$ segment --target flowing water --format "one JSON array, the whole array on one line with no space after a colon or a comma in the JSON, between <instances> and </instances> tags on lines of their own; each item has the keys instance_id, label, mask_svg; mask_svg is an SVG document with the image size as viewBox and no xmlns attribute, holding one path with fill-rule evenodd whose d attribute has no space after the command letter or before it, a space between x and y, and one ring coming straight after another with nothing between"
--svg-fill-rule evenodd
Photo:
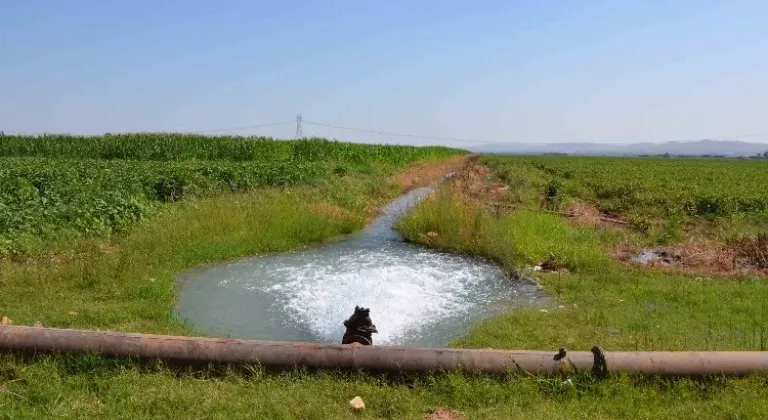
<instances>
[{"instance_id":1,"label":"flowing water","mask_svg":"<svg viewBox=\"0 0 768 420\"><path fill-rule=\"evenodd\" d=\"M472 324L510 308L537 303L546 299L533 282L524 280L510 280L497 265L480 259L433 250L406 242L392 227L398 218L429 193L431 188L420 188L405 194L388 205L381 216L365 229L343 241L287 253L258 256L212 266L196 268L180 275L177 311L196 329L204 333L250 339L340 343L344 330L342 322L352 314L356 305L370 308L371 317L379 332L373 336L375 345L441 347L462 334Z\"/></svg>"}]
</instances>

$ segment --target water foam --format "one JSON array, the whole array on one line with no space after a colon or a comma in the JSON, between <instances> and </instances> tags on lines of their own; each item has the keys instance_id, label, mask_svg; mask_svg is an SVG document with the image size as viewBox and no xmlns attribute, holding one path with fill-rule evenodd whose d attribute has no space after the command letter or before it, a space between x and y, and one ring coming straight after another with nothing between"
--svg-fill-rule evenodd
<instances>
[{"instance_id":1,"label":"water foam","mask_svg":"<svg viewBox=\"0 0 768 420\"><path fill-rule=\"evenodd\" d=\"M378 254L374 252L349 258L340 257L337 265L311 263L296 267L283 267L276 270L279 275L285 278L285 282L266 287L264 291L277 295L276 305L289 311L299 322L303 322L322 339L332 341L337 340L343 332L342 321L350 315L355 305L368 307L380 333L374 338L378 344L396 344L447 317L465 314L480 302L481 295L472 291L486 281L506 281L495 267L477 265L443 255L415 251L409 254L399 253Z\"/></svg>"},{"instance_id":2,"label":"water foam","mask_svg":"<svg viewBox=\"0 0 768 420\"><path fill-rule=\"evenodd\" d=\"M510 281L496 264L466 256L445 253L406 243L391 227L397 217L427 193L424 188L394 200L379 219L365 230L345 241L295 252L261 256L193 270L182 275L179 291L178 312L200 331L254 339L325 342L339 342L344 331L343 321L351 315L356 305L368 307L379 332L374 338L375 345L442 346L472 324L508 308L532 303L544 297L530 283Z\"/></svg>"}]
</instances>

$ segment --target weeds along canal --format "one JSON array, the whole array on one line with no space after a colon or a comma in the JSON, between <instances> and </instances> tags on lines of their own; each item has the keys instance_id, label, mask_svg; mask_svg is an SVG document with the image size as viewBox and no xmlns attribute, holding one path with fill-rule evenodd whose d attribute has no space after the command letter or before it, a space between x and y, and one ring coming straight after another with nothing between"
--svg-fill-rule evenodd
<instances>
[{"instance_id":1,"label":"weeds along canal","mask_svg":"<svg viewBox=\"0 0 768 420\"><path fill-rule=\"evenodd\" d=\"M470 325L514 307L539 304L548 299L531 281L509 279L497 265L481 259L429 249L407 242L393 227L397 220L432 191L431 186L413 190L390 203L373 223L345 240L293 252L257 256L219 264L194 268L178 276L177 313L200 333L248 339L339 343L344 332L343 321L352 314L356 305L368 307L379 332L373 336L375 345L442 347L465 333Z\"/></svg>"}]
</instances>

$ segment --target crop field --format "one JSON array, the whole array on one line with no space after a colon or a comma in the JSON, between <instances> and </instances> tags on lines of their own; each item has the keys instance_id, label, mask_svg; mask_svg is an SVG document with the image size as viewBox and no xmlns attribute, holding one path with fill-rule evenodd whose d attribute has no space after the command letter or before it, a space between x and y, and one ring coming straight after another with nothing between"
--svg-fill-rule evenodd
<instances>
[{"instance_id":1,"label":"crop field","mask_svg":"<svg viewBox=\"0 0 768 420\"><path fill-rule=\"evenodd\" d=\"M125 232L134 224L154 214L163 204L186 199L211 196L225 192L238 193L266 187L282 187L311 184L327 178L374 171L371 165L402 167L411 162L447 157L458 152L444 147L425 148L351 144L323 140L281 141L261 138L211 137L183 135L115 135L96 137L55 136L34 137L0 136L0 257L21 257L45 240L65 240L84 235L98 234L104 236Z\"/></svg>"},{"instance_id":2,"label":"crop field","mask_svg":"<svg viewBox=\"0 0 768 420\"><path fill-rule=\"evenodd\" d=\"M456 154L456 150L445 147L423 147L345 143L318 138L291 141L287 141L264 137L219 136L165 133L132 133L128 134L110 134L99 136L49 135L39 136L18 136L0 135L0 157L23 156L138 160L181 161L193 159L272 162L286 160L297 161L337 161L351 163L375 163L406 164L425 159L446 157Z\"/></svg>"},{"instance_id":3,"label":"crop field","mask_svg":"<svg viewBox=\"0 0 768 420\"><path fill-rule=\"evenodd\" d=\"M0 316L21 325L190 335L190 328L173 315L176 274L195 265L262 253L290 251L361 229L380 206L406 188L396 177L425 163L448 161L466 152L451 149L356 145L322 140L284 141L262 138L210 137L158 133L96 136L0 137ZM686 244L694 239L726 244L728 238L758 238L765 233L768 162L731 160L555 157L547 156L485 156L461 168L460 174L402 219L396 228L410 240L431 247L490 258L509 270L532 276L557 300L551 308L515 309L474 327L451 345L468 348L587 350L598 344L606 350L768 350L768 285L764 271L712 272L700 267L679 271L622 263L612 254L618 243L661 244L659 229L668 244ZM449 418L604 419L760 418L768 408L766 377L677 379L614 376L601 382L584 375L549 378L513 376L490 378L453 373L413 378L327 372L268 373L255 368L247 373L215 370L185 371L159 364L142 365L90 356L42 355L32 359L0 354L0 418L363 418L428 419L434 409L454 410ZM562 213L576 202L587 203L603 215L628 221L621 225L585 224ZM363 397L367 409L354 413L347 403L354 395ZM756 256L768 242L754 241ZM641 229L644 222L660 224L660 228ZM549 269L531 270L545 262L552 262Z\"/></svg>"},{"instance_id":4,"label":"crop field","mask_svg":"<svg viewBox=\"0 0 768 420\"><path fill-rule=\"evenodd\" d=\"M511 181L517 178L515 172L523 168L536 170L547 179L548 196L553 197L565 194L598 204L602 210L632 213L654 217L678 216L710 218L749 214L768 217L768 162L750 160L635 158L570 157L548 156L517 157L489 158L489 162L498 172L502 179Z\"/></svg>"},{"instance_id":5,"label":"crop field","mask_svg":"<svg viewBox=\"0 0 768 420\"><path fill-rule=\"evenodd\" d=\"M271 186L287 186L308 183L326 173L325 166L309 163L282 163L186 161L178 162L81 160L46 158L0 158L0 255L15 255L24 251L23 245L38 239L65 238L85 234L107 235L124 232L131 226L155 213L162 204L190 198L207 196L221 192L243 192L255 188Z\"/></svg>"}]
</instances>

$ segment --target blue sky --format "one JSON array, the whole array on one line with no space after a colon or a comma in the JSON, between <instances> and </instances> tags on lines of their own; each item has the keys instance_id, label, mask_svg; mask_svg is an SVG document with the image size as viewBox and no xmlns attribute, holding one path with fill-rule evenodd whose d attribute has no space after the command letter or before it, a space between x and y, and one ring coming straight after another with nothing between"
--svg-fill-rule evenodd
<instances>
[{"instance_id":1,"label":"blue sky","mask_svg":"<svg viewBox=\"0 0 768 420\"><path fill-rule=\"evenodd\" d=\"M325 2L199 1L128 1L27 0L3 2L0 24L0 129L9 132L61 132L90 133L159 130L187 131L210 130L292 120L300 112L306 121L377 130L484 141L541 143L581 141L610 142L661 141L745 136L745 140L768 142L768 2L762 1L451 1ZM357 141L433 144L441 141L356 132L305 124L305 134ZM292 137L295 124L231 132Z\"/></svg>"}]
</instances>

